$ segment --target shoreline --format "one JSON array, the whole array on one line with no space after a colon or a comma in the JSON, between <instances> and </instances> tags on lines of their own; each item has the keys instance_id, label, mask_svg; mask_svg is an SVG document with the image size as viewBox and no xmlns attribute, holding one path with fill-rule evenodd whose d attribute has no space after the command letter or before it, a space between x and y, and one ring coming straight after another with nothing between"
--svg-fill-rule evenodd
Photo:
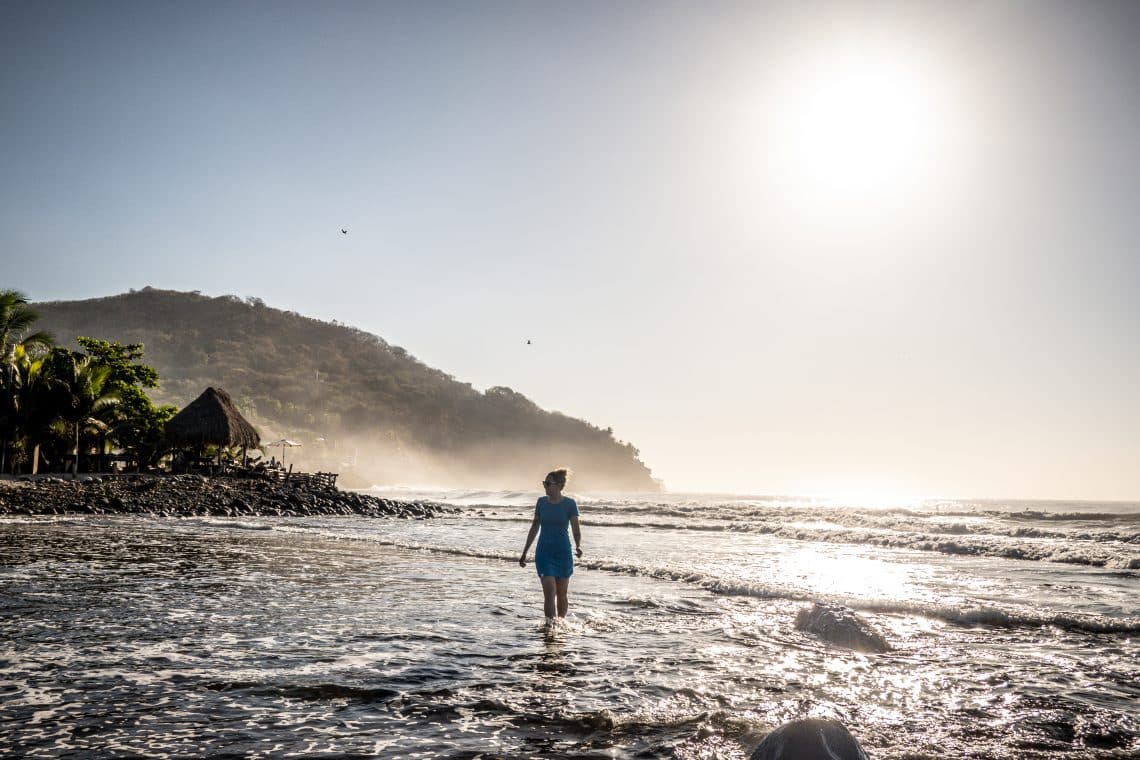
<instances>
[{"instance_id":1,"label":"shoreline","mask_svg":"<svg viewBox=\"0 0 1140 760\"><path fill-rule=\"evenodd\" d=\"M427 519L459 512L458 508L427 501L400 501L355 492L262 480L200 475L107 474L81 474L76 478L58 475L28 476L0 479L0 516L40 516L74 514L105 515L145 515L161 517L274 517L357 516L381 518Z\"/></svg>"}]
</instances>

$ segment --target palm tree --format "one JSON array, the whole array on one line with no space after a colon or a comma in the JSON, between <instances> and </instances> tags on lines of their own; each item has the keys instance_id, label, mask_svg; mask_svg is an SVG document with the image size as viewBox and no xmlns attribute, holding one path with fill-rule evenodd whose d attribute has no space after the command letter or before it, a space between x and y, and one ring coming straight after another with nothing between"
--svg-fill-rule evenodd
<instances>
[{"instance_id":1,"label":"palm tree","mask_svg":"<svg viewBox=\"0 0 1140 760\"><path fill-rule=\"evenodd\" d=\"M16 346L13 352L15 370L12 376L14 391L13 417L14 441L18 451L32 451L32 472L37 471L41 439L49 428L55 415L50 375L45 371L46 357L29 356L24 346Z\"/></svg>"},{"instance_id":2,"label":"palm tree","mask_svg":"<svg viewBox=\"0 0 1140 760\"><path fill-rule=\"evenodd\" d=\"M45 347L52 345L53 339L50 333L42 331L29 334L28 330L40 317L30 306L26 296L17 290L0 290L0 357L7 361L15 345L23 345L27 347L38 345Z\"/></svg>"},{"instance_id":3,"label":"palm tree","mask_svg":"<svg viewBox=\"0 0 1140 760\"><path fill-rule=\"evenodd\" d=\"M75 456L73 474L78 472L81 433L93 429L104 433L109 427L104 416L119 402L118 392L112 389L109 381L112 371L110 367L95 362L91 356L62 351L56 349L51 380L59 402L57 409L58 417L67 425L69 433L73 435Z\"/></svg>"},{"instance_id":4,"label":"palm tree","mask_svg":"<svg viewBox=\"0 0 1140 760\"><path fill-rule=\"evenodd\" d=\"M51 334L43 331L29 332L31 327L38 319L38 314L31 308L25 295L15 290L0 290L0 472L5 471L8 445L15 433L15 422L17 402L18 366L27 354L50 346L53 341Z\"/></svg>"}]
</instances>

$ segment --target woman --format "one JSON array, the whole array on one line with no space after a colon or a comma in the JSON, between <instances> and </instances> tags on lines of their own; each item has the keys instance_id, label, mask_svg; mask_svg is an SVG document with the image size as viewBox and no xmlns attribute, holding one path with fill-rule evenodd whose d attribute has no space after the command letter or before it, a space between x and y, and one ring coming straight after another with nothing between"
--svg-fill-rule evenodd
<instances>
[{"instance_id":1,"label":"woman","mask_svg":"<svg viewBox=\"0 0 1140 760\"><path fill-rule=\"evenodd\" d=\"M544 611L548 624L554 622L555 616L565 618L568 607L567 590L574 565L567 525L572 529L577 557L582 557L580 529L578 519L578 510L575 500L562 495L569 472L564 468L550 472L542 483L547 494L537 500L534 516L519 563L520 567L525 567L527 553L535 537L540 535L535 553L535 566L541 582L544 596Z\"/></svg>"}]
</instances>

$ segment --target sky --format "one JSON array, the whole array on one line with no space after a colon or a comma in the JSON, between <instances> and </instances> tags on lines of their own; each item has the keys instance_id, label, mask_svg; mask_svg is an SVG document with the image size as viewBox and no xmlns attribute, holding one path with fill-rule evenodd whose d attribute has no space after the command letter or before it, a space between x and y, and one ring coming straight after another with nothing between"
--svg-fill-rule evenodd
<instances>
[{"instance_id":1,"label":"sky","mask_svg":"<svg viewBox=\"0 0 1140 760\"><path fill-rule=\"evenodd\" d=\"M39 301L101 297L144 287L261 297L270 306L360 327L476 388L508 385L546 408L586 419L634 445L669 490L818 495L884 502L920 496L1140 500L1140 4L1091 0L684 2L76 2L0 0L0 283Z\"/></svg>"}]
</instances>

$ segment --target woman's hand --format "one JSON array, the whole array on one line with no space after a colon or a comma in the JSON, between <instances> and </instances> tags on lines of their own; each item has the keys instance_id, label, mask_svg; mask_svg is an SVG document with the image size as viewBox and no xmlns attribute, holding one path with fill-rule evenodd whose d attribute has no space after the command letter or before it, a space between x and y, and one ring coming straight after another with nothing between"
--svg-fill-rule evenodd
<instances>
[{"instance_id":1,"label":"woman's hand","mask_svg":"<svg viewBox=\"0 0 1140 760\"><path fill-rule=\"evenodd\" d=\"M575 548L576 554L576 555L579 559L583 556L583 552L580 546L579 546Z\"/></svg>"},{"instance_id":2,"label":"woman's hand","mask_svg":"<svg viewBox=\"0 0 1140 760\"><path fill-rule=\"evenodd\" d=\"M526 556L524 555L520 557L519 561L519 565L521 568L525 568L526 564Z\"/></svg>"}]
</instances>

